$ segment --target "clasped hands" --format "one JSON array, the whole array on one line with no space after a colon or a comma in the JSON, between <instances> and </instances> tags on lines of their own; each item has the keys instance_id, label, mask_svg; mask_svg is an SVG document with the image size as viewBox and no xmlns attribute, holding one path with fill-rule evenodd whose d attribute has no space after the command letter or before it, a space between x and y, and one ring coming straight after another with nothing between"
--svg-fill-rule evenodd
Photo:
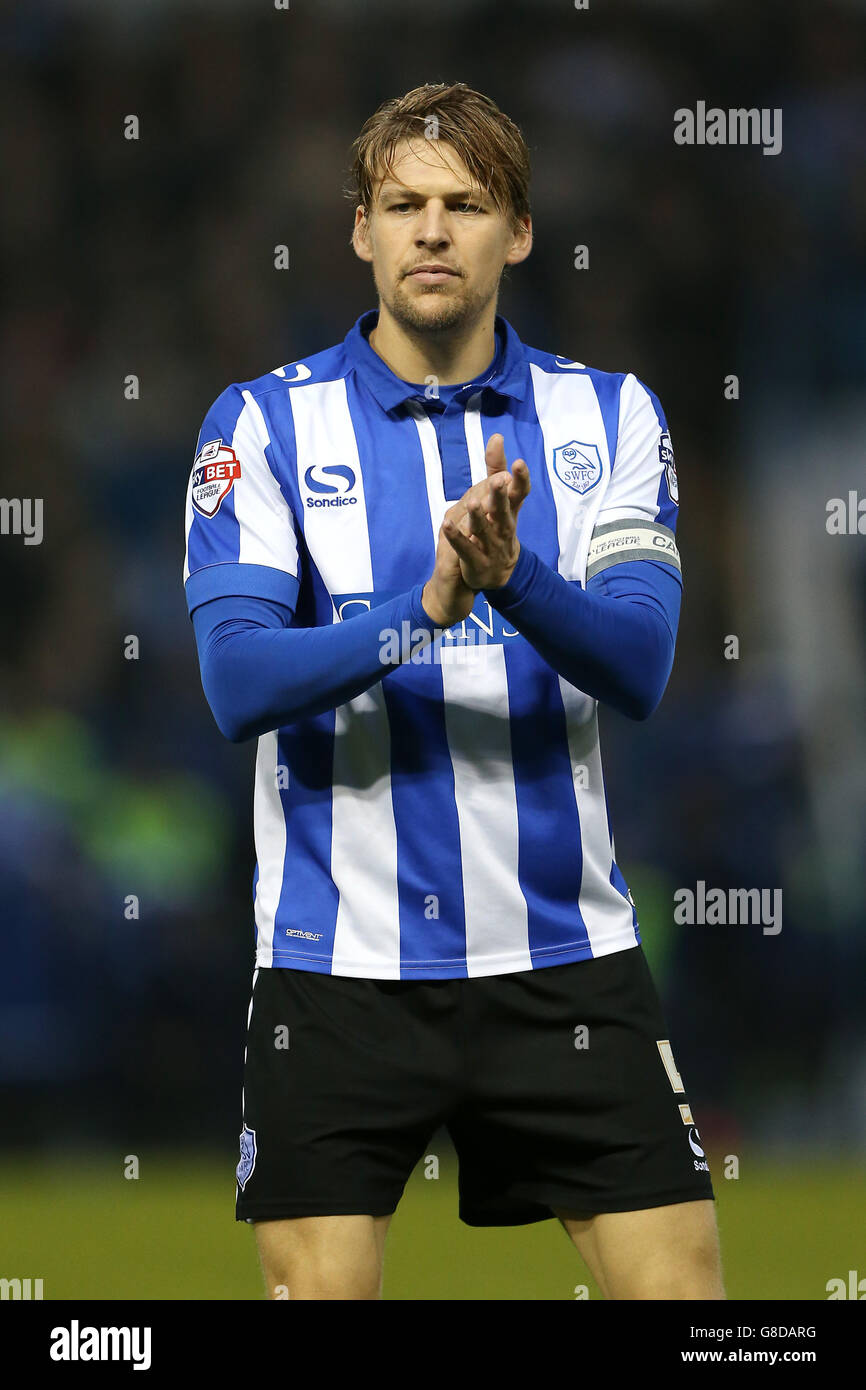
<instances>
[{"instance_id":1,"label":"clasped hands","mask_svg":"<svg viewBox=\"0 0 866 1390\"><path fill-rule=\"evenodd\" d=\"M517 459L509 472L505 456L503 435L495 433L488 442L485 454L487 477L469 489L460 500L446 511L439 532L434 570L422 592L422 606L438 627L449 628L467 616L480 589L500 588L507 583L519 557L520 545L516 535L517 514L530 489L529 470L524 460Z\"/></svg>"}]
</instances>

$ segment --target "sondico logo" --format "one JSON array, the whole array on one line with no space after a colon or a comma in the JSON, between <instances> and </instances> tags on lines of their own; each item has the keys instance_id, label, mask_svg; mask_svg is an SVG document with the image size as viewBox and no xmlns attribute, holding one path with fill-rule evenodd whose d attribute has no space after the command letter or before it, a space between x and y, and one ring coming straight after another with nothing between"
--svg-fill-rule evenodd
<instances>
[{"instance_id":1,"label":"sondico logo","mask_svg":"<svg viewBox=\"0 0 866 1390\"><path fill-rule=\"evenodd\" d=\"M319 495L305 499L307 508L343 506L357 503L357 497L347 495L355 486L356 476L352 468L344 464L325 465L315 464L308 467L304 475L305 484L310 491Z\"/></svg>"},{"instance_id":2,"label":"sondico logo","mask_svg":"<svg viewBox=\"0 0 866 1390\"><path fill-rule=\"evenodd\" d=\"M694 1156L693 1161L695 1170L709 1172L709 1167L702 1144L700 1134L695 1124L690 1106L685 1102L678 1105L682 1123L688 1127L687 1140ZM657 1040L658 1049L674 1094L685 1095L685 1086L676 1064L669 1039Z\"/></svg>"},{"instance_id":3,"label":"sondico logo","mask_svg":"<svg viewBox=\"0 0 866 1390\"><path fill-rule=\"evenodd\" d=\"M688 1141L692 1152L695 1156L694 1165L696 1171L709 1171L708 1164L705 1158L705 1152L700 1143L700 1137L699 1132L696 1126L692 1125L689 1129L688 1134Z\"/></svg>"}]
</instances>

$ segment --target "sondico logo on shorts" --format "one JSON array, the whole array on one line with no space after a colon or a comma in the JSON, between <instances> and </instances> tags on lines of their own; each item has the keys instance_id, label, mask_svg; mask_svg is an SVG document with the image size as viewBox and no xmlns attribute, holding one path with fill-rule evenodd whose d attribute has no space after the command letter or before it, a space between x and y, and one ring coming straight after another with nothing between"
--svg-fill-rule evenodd
<instances>
[{"instance_id":1,"label":"sondico logo on shorts","mask_svg":"<svg viewBox=\"0 0 866 1390\"><path fill-rule=\"evenodd\" d=\"M695 1170L709 1172L709 1167L701 1144L699 1132L694 1122L689 1104L682 1103L678 1106L683 1124L688 1127L688 1143L693 1154ZM657 1040L657 1046L674 1094L685 1094L685 1087L676 1065L669 1040Z\"/></svg>"},{"instance_id":2,"label":"sondico logo on shorts","mask_svg":"<svg viewBox=\"0 0 866 1390\"><path fill-rule=\"evenodd\" d=\"M316 496L306 496L306 508L338 507L357 503L357 497L348 495L355 488L356 476L354 471L348 464L333 464L327 465L315 464L305 469L304 480L306 487Z\"/></svg>"},{"instance_id":3,"label":"sondico logo on shorts","mask_svg":"<svg viewBox=\"0 0 866 1390\"><path fill-rule=\"evenodd\" d=\"M195 457L192 473L191 501L196 511L210 519L218 513L222 502L231 490L236 480L241 477L241 465L232 448L224 444L221 438L206 443Z\"/></svg>"},{"instance_id":4,"label":"sondico logo on shorts","mask_svg":"<svg viewBox=\"0 0 866 1390\"><path fill-rule=\"evenodd\" d=\"M688 1134L688 1140L691 1151L696 1156L694 1159L694 1167L696 1171L700 1171L709 1172L709 1167L705 1157L704 1151L701 1145L699 1132L696 1126L691 1125Z\"/></svg>"}]
</instances>

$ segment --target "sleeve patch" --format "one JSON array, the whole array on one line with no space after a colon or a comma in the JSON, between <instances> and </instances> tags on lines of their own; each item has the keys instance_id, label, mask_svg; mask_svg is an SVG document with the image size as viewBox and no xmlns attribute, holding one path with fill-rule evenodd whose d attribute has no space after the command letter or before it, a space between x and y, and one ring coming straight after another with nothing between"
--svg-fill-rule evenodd
<instances>
[{"instance_id":1,"label":"sleeve patch","mask_svg":"<svg viewBox=\"0 0 866 1390\"><path fill-rule=\"evenodd\" d=\"M623 519L600 525L593 534L587 559L586 583L609 566L628 561L641 560L663 561L681 572L681 563L673 531L661 524L639 519Z\"/></svg>"},{"instance_id":2,"label":"sleeve patch","mask_svg":"<svg viewBox=\"0 0 866 1390\"><path fill-rule=\"evenodd\" d=\"M241 477L241 465L232 448L223 444L222 439L216 439L205 444L196 457L193 467L191 482L191 500L196 511L207 518L213 518L219 510L222 502L231 490L235 481Z\"/></svg>"},{"instance_id":3,"label":"sleeve patch","mask_svg":"<svg viewBox=\"0 0 866 1390\"><path fill-rule=\"evenodd\" d=\"M672 447L670 433L666 431L661 433L658 447L659 461L664 465L668 491L671 501L678 506L678 483L674 455Z\"/></svg>"}]
</instances>

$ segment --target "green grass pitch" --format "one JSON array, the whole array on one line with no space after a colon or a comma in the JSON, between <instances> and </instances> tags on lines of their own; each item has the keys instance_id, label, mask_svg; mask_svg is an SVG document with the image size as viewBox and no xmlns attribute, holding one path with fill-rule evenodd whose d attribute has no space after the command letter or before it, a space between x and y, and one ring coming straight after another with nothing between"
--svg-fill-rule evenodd
<instances>
[{"instance_id":1,"label":"green grass pitch","mask_svg":"<svg viewBox=\"0 0 866 1390\"><path fill-rule=\"evenodd\" d=\"M262 1299L264 1295L251 1228L234 1220L234 1150L221 1161L213 1155L141 1153L138 1180L123 1178L123 1155L69 1155L64 1158L4 1158L0 1166L0 1277L43 1278L44 1299ZM711 1156L728 1296L732 1299L826 1300L826 1282L856 1269L866 1276L866 1189L858 1161L815 1160L795 1165L741 1153L739 1179L725 1181L720 1157ZM388 1300L574 1300L577 1285L587 1285L591 1300L601 1295L556 1220L521 1227L480 1229L463 1226L457 1215L456 1166L452 1155L441 1146L439 1178L426 1178L423 1162L413 1172L387 1238L384 1295Z\"/></svg>"}]
</instances>

